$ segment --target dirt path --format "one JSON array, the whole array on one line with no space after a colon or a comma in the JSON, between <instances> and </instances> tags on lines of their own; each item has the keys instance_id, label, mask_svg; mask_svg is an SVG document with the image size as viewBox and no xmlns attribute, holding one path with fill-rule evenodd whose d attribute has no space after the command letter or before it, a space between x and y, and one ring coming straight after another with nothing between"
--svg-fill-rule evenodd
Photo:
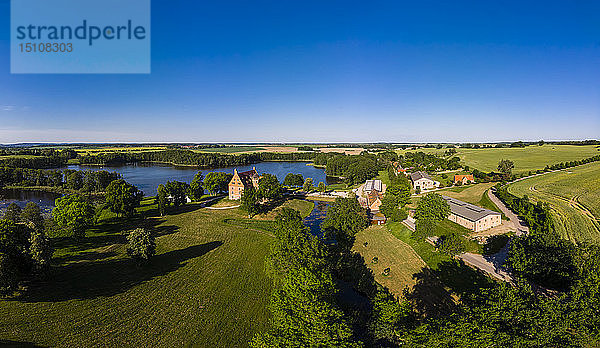
<instances>
[{"instance_id":1,"label":"dirt path","mask_svg":"<svg viewBox=\"0 0 600 348\"><path fill-rule=\"evenodd\" d=\"M488 196L493 203L508 217L515 230L517 235L528 234L529 228L525 224L516 214L506 207L506 205L493 193L491 189L487 191Z\"/></svg>"}]
</instances>

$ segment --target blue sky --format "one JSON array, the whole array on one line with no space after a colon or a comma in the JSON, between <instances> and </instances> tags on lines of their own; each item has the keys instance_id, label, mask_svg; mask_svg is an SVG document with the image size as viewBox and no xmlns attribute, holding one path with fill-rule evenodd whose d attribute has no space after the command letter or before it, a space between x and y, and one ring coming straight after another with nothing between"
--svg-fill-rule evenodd
<instances>
[{"instance_id":1,"label":"blue sky","mask_svg":"<svg viewBox=\"0 0 600 348\"><path fill-rule=\"evenodd\" d=\"M0 143L29 142L372 142L552 140L600 138L600 1L529 2L337 1L239 1L152 1L152 72L148 75L10 75L10 1L0 0Z\"/></svg>"}]
</instances>

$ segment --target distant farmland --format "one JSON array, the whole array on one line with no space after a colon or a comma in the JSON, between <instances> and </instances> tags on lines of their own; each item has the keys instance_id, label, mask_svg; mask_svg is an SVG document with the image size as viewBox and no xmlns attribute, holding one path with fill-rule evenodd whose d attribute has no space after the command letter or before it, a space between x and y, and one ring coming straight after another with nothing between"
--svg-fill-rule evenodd
<instances>
[{"instance_id":1,"label":"distant farmland","mask_svg":"<svg viewBox=\"0 0 600 348\"><path fill-rule=\"evenodd\" d=\"M509 159L515 163L514 173L525 173L543 168L548 165L582 159L594 156L600 154L598 146L594 145L585 146L565 145L544 145L542 146L533 145L523 148L485 148L477 149L457 148L457 152L454 156L458 156L462 163L476 169L487 172L496 171L498 162L502 159ZM396 150L400 154L404 154L407 152L416 152L420 151L443 156L448 149L442 149L425 148L416 150Z\"/></svg>"},{"instance_id":2,"label":"distant farmland","mask_svg":"<svg viewBox=\"0 0 600 348\"><path fill-rule=\"evenodd\" d=\"M514 173L521 173L543 169L545 166L568 161L578 160L594 156L600 154L596 146L552 145L548 145L540 146L535 145L521 148L459 149L457 156L460 158L463 163L471 167L487 172L497 170L497 164L502 159L508 159L514 162L515 166L513 170Z\"/></svg>"},{"instance_id":3,"label":"distant farmland","mask_svg":"<svg viewBox=\"0 0 600 348\"><path fill-rule=\"evenodd\" d=\"M594 162L582 166L550 173L520 181L510 185L508 189L510 193L521 197L527 195L532 201L542 201L550 203L557 231L564 237L574 241L586 241L600 243L600 163Z\"/></svg>"}]
</instances>

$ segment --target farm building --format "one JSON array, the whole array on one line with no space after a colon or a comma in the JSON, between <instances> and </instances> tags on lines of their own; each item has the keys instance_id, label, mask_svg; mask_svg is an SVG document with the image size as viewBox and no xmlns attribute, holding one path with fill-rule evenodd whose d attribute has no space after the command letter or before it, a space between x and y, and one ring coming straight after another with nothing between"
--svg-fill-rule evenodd
<instances>
[{"instance_id":1,"label":"farm building","mask_svg":"<svg viewBox=\"0 0 600 348\"><path fill-rule=\"evenodd\" d=\"M419 171L408 174L413 184L413 188L417 191L417 187L420 191L427 190L437 188L440 184L439 182L434 180L425 172Z\"/></svg>"},{"instance_id":2,"label":"farm building","mask_svg":"<svg viewBox=\"0 0 600 348\"><path fill-rule=\"evenodd\" d=\"M385 191L386 185L383 184L381 180L377 179L373 180L366 180L366 181L364 185L363 191L368 194L374 191L376 191L380 193L384 193Z\"/></svg>"},{"instance_id":3,"label":"farm building","mask_svg":"<svg viewBox=\"0 0 600 348\"><path fill-rule=\"evenodd\" d=\"M454 182L455 184L459 182L464 185L464 184L473 183L475 182L472 174L468 175L465 175L458 174L454 175Z\"/></svg>"},{"instance_id":4,"label":"farm building","mask_svg":"<svg viewBox=\"0 0 600 348\"><path fill-rule=\"evenodd\" d=\"M448 219L458 224L475 232L479 232L497 226L501 225L501 214L497 212L468 203L446 196L441 196L448 202L451 211Z\"/></svg>"},{"instance_id":5,"label":"farm building","mask_svg":"<svg viewBox=\"0 0 600 348\"><path fill-rule=\"evenodd\" d=\"M377 180L367 180L360 190L357 191L357 198L360 205L368 211L370 220L372 224L383 224L386 220L384 215L378 211L381 205L386 186L381 180L375 179Z\"/></svg>"},{"instance_id":6,"label":"farm building","mask_svg":"<svg viewBox=\"0 0 600 348\"><path fill-rule=\"evenodd\" d=\"M252 186L258 189L258 182L260 178L255 168L251 170L247 171L238 173L237 169L234 169L234 174L228 186L229 190L229 200L237 200L241 199L244 189Z\"/></svg>"}]
</instances>

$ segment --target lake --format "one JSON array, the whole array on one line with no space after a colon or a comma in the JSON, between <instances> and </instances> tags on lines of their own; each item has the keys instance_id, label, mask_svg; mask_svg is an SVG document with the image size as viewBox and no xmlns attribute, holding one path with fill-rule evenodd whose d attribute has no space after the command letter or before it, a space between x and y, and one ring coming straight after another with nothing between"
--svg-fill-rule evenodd
<instances>
[{"instance_id":1,"label":"lake","mask_svg":"<svg viewBox=\"0 0 600 348\"><path fill-rule=\"evenodd\" d=\"M281 182L288 173L302 174L305 179L309 177L313 179L315 186L320 182L328 184L335 183L338 179L325 176L324 169L315 167L304 162L261 162L252 165L205 169L157 164L153 163L138 163L119 166L102 166L70 165L65 168L69 169L97 171L102 170L119 172L125 180L136 186L148 196L155 196L158 185L175 180L190 183L197 172L201 171L205 177L208 172L223 172L232 173L236 167L240 172L250 170L255 167L259 174L268 173L275 174ZM45 192L24 190L23 196L16 192L6 193L6 198L0 198L0 205L7 205L14 201L23 207L29 200L44 206L53 206L54 199Z\"/></svg>"},{"instance_id":2,"label":"lake","mask_svg":"<svg viewBox=\"0 0 600 348\"><path fill-rule=\"evenodd\" d=\"M15 203L23 209L28 202L35 202L41 207L44 213L48 213L54 205L55 199L61 196L60 194L48 192L32 190L12 189L0 189L0 217L4 211L11 203Z\"/></svg>"},{"instance_id":3,"label":"lake","mask_svg":"<svg viewBox=\"0 0 600 348\"><path fill-rule=\"evenodd\" d=\"M305 179L309 177L313 179L315 186L320 182L328 184L336 182L336 178L326 177L324 169L315 167L311 165L307 165L308 162L261 162L255 164L244 166L237 166L208 169L199 169L195 167L188 167L154 164L156 163L138 163L112 167L106 166L69 165L67 169L86 170L96 171L103 170L112 171L120 173L125 180L136 186L148 196L156 195L156 190L159 184L163 184L169 181L175 180L190 183L197 172L201 171L205 177L208 172L223 172L232 173L237 168L239 172L250 170L255 167L259 174L268 173L276 175L281 183L288 173L302 174Z\"/></svg>"}]
</instances>

